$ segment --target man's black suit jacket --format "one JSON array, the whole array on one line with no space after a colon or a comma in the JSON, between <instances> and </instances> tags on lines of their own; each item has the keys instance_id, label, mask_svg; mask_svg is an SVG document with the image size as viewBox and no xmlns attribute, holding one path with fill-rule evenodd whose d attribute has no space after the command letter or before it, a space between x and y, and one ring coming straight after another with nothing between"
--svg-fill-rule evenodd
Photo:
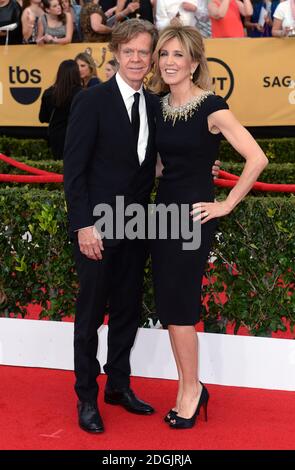
<instances>
[{"instance_id":1,"label":"man's black suit jacket","mask_svg":"<svg viewBox=\"0 0 295 470\"><path fill-rule=\"evenodd\" d=\"M145 92L146 105L149 129L149 136L144 163L139 164L136 145L130 120L115 77L109 81L80 92L75 98L72 105L67 131L64 155L64 188L67 201L70 233L84 227L93 225L96 220L93 215L93 209L99 203L114 204L116 196L124 196L126 202L147 203L154 183L156 158L154 138L154 117L153 108L156 97Z\"/></svg>"}]
</instances>

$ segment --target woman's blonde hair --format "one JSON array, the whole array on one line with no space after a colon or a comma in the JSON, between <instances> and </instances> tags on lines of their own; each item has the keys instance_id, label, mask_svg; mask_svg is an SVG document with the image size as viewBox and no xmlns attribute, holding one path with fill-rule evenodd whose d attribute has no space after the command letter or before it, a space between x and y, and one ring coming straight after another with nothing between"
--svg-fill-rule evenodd
<instances>
[{"instance_id":1,"label":"woman's blonde hair","mask_svg":"<svg viewBox=\"0 0 295 470\"><path fill-rule=\"evenodd\" d=\"M195 71L192 78L192 82L203 90L211 90L211 79L205 54L204 42L202 36L196 28L188 26L167 26L161 33L154 52L154 71L148 87L151 91L158 94L161 93L165 93L169 91L169 86L165 84L161 76L159 65L160 52L166 42L174 38L178 39L183 49L191 58L193 62L198 62L198 66Z\"/></svg>"},{"instance_id":2,"label":"woman's blonde hair","mask_svg":"<svg viewBox=\"0 0 295 470\"><path fill-rule=\"evenodd\" d=\"M75 58L76 63L79 59L80 60L84 62L89 66L90 72L90 77L97 77L97 68L94 60L91 55L86 52L81 52L83 53L79 53Z\"/></svg>"}]
</instances>

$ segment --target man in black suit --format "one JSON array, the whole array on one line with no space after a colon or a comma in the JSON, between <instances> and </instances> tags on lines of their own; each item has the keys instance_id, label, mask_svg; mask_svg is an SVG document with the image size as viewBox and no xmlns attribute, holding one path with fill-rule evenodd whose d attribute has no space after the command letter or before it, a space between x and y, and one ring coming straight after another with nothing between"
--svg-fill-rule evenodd
<instances>
[{"instance_id":1,"label":"man in black suit","mask_svg":"<svg viewBox=\"0 0 295 470\"><path fill-rule=\"evenodd\" d=\"M119 63L119 73L107 82L80 93L73 102L67 133L64 156L64 183L70 226L74 239L74 254L80 285L80 290L76 305L74 337L74 357L76 380L75 389L78 396L79 427L89 432L103 432L103 424L97 406L98 385L96 379L100 372L100 365L96 357L98 344L97 329L103 324L107 301L109 306L108 356L104 370L108 376L105 392L105 403L121 405L130 412L145 414L153 413L153 408L136 397L130 387L130 352L134 342L140 319L144 266L147 253L145 240L101 240L95 235L93 209L98 203L105 203L114 206L116 195L124 196L126 204L136 202L147 206L154 180L156 157L154 146L154 125L152 107L153 97L142 88L143 79L150 69L152 53L158 34L150 22L134 19L121 24L114 29L110 46ZM130 122L133 116L139 122Z\"/></svg>"}]
</instances>

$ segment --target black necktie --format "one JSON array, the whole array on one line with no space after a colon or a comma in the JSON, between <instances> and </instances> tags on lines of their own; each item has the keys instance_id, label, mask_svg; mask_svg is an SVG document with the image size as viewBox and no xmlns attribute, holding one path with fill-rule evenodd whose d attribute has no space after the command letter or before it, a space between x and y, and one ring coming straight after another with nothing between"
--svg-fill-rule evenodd
<instances>
[{"instance_id":1,"label":"black necktie","mask_svg":"<svg viewBox=\"0 0 295 470\"><path fill-rule=\"evenodd\" d=\"M140 125L139 105L140 93L136 92L133 96L134 96L134 102L132 106L131 113L131 122L136 142L136 146L137 145L139 133Z\"/></svg>"}]
</instances>

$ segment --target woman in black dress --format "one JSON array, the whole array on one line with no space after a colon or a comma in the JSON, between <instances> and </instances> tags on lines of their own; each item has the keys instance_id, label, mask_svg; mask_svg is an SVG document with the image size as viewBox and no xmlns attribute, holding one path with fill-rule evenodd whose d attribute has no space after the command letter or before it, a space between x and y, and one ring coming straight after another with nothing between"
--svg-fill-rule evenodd
<instances>
[{"instance_id":1,"label":"woman in black dress","mask_svg":"<svg viewBox=\"0 0 295 470\"><path fill-rule=\"evenodd\" d=\"M179 380L176 404L170 411L165 418L172 428L189 428L193 426L202 406L206 416L209 395L205 386L198 381L198 348L195 324L199 321L200 315L202 278L214 235L217 218L229 214L249 191L268 161L262 150L248 132L235 118L222 98L213 94L201 35L195 28L180 26L172 26L164 29L159 39L154 56L155 70L151 85L154 92L159 93L170 92L161 99L156 114L156 133L157 147L161 160L158 167L162 169L156 203L165 205L174 204L180 208L187 208L191 223L198 223L201 234L200 248L187 250L183 249L184 238L172 239L158 239L152 242L152 256L157 314L162 324L168 327L171 344L178 371ZM245 159L246 163L241 177L226 199L220 202L214 201L214 189L211 168L217 154L222 134Z\"/></svg>"},{"instance_id":2,"label":"woman in black dress","mask_svg":"<svg viewBox=\"0 0 295 470\"><path fill-rule=\"evenodd\" d=\"M68 120L72 101L75 95L82 89L78 64L73 60L65 60L60 64L54 85L45 90L42 96L39 114L39 119L41 123L49 123L48 134L49 145L55 159L63 159L63 153Z\"/></svg>"}]
</instances>

